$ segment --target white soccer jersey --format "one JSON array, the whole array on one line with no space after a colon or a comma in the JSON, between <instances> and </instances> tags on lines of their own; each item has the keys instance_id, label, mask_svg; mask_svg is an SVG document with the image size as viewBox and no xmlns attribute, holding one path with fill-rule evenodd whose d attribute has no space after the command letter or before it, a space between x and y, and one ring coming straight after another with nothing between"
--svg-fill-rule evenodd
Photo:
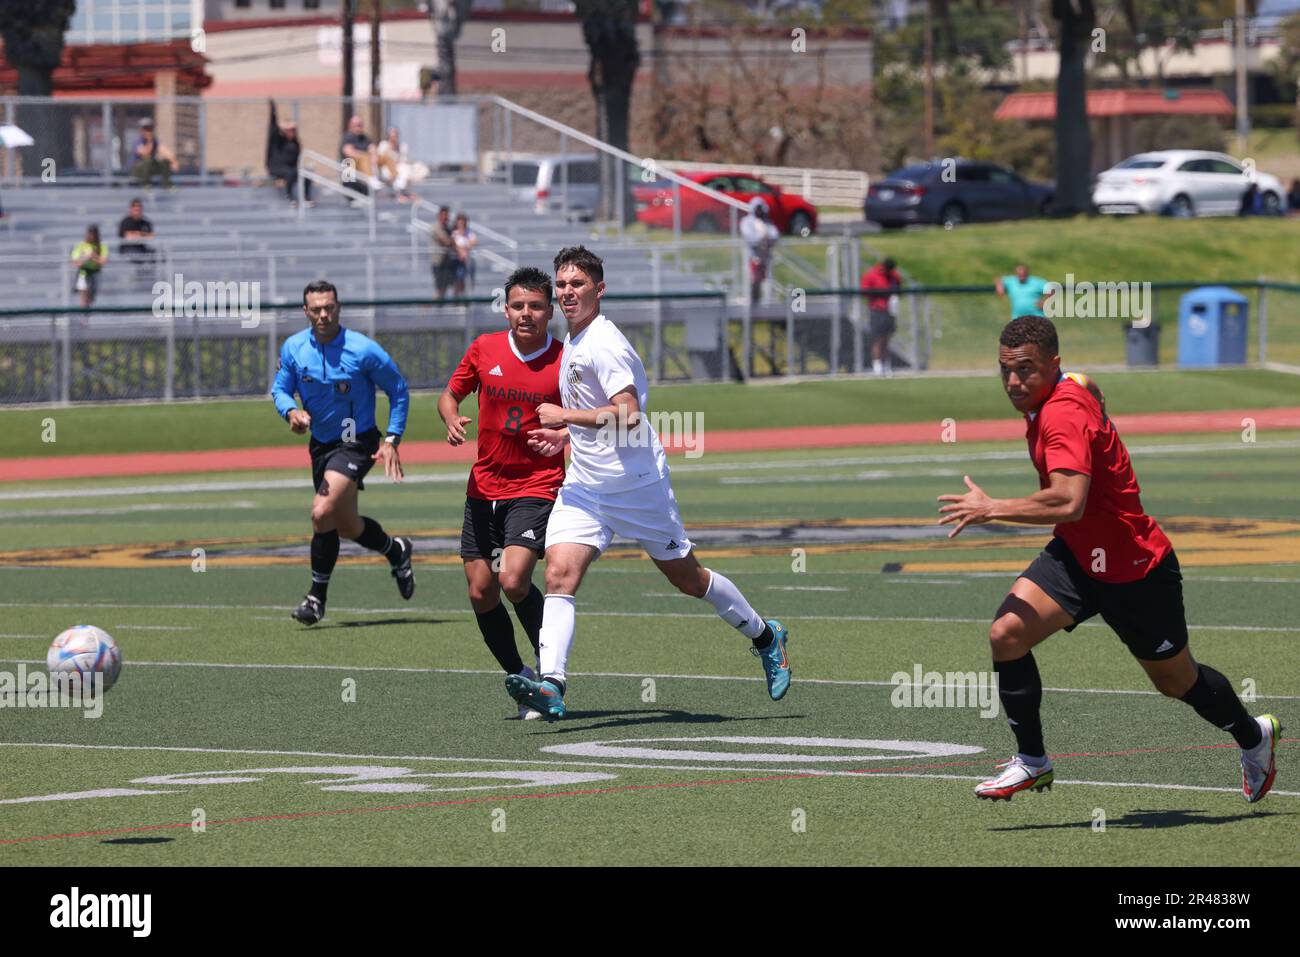
<instances>
[{"instance_id":1,"label":"white soccer jersey","mask_svg":"<svg viewBox=\"0 0 1300 957\"><path fill-rule=\"evenodd\" d=\"M619 492L657 482L669 474L663 446L648 420L648 382L642 361L621 331L603 315L599 315L576 337L566 336L560 372L561 403L567 408L591 410L611 405L611 396L632 385L643 416L635 429L620 430L614 422L602 427L593 428L570 425L571 461L565 481L565 486L582 486L604 493Z\"/></svg>"}]
</instances>

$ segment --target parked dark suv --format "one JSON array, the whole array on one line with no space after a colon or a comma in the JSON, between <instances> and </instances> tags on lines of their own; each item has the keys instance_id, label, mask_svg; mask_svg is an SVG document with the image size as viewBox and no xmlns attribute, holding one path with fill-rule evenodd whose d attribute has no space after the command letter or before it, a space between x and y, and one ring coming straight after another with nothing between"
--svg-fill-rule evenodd
<instances>
[{"instance_id":1,"label":"parked dark suv","mask_svg":"<svg viewBox=\"0 0 1300 957\"><path fill-rule=\"evenodd\" d=\"M915 223L958 224L965 222L1007 220L1043 215L1049 210L1053 194L1050 186L1027 181L1008 169L991 163L957 159L913 165L894 172L882 181L871 184L864 207L865 218L888 228Z\"/></svg>"}]
</instances>

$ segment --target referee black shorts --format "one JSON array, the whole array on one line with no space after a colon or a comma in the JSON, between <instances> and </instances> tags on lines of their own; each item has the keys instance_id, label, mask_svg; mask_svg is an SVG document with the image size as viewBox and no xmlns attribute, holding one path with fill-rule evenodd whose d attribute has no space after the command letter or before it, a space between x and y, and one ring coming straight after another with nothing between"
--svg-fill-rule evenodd
<instances>
[{"instance_id":1,"label":"referee black shorts","mask_svg":"<svg viewBox=\"0 0 1300 957\"><path fill-rule=\"evenodd\" d=\"M355 441L350 442L338 441L326 443L319 442L313 437L309 444L312 466L313 487L319 494L326 471L337 471L357 481L358 489L364 489L363 479L374 463L373 457L377 452L383 436L376 427L357 435Z\"/></svg>"},{"instance_id":2,"label":"referee black shorts","mask_svg":"<svg viewBox=\"0 0 1300 957\"><path fill-rule=\"evenodd\" d=\"M1142 579L1126 583L1108 583L1097 580L1084 571L1062 539L1055 537L1020 576L1035 583L1075 619L1066 632L1098 614L1123 641L1133 656L1141 660L1158 661L1176 656L1189 642L1182 595L1182 577L1176 555L1172 552Z\"/></svg>"},{"instance_id":3,"label":"referee black shorts","mask_svg":"<svg viewBox=\"0 0 1300 957\"><path fill-rule=\"evenodd\" d=\"M545 550L545 535L554 500L540 497L524 497L492 501L467 497L464 515L460 554L463 560L481 559L492 562L506 546L523 546L531 549L541 556Z\"/></svg>"}]
</instances>

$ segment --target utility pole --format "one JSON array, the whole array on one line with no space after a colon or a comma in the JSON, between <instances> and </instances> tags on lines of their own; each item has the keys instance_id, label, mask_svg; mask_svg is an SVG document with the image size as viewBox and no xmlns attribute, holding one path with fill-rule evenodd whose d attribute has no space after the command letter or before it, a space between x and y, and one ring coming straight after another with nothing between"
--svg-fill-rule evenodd
<instances>
[{"instance_id":1,"label":"utility pole","mask_svg":"<svg viewBox=\"0 0 1300 957\"><path fill-rule=\"evenodd\" d=\"M1248 109L1247 67L1246 60L1246 24L1244 0L1236 0L1234 25L1236 88L1236 123L1237 153L1238 157L1245 157L1248 151L1247 140L1250 128Z\"/></svg>"},{"instance_id":2,"label":"utility pole","mask_svg":"<svg viewBox=\"0 0 1300 957\"><path fill-rule=\"evenodd\" d=\"M374 132L374 140L384 139L386 131L382 129L383 121L381 78L381 36L383 0L371 0L370 64L371 126Z\"/></svg>"},{"instance_id":3,"label":"utility pole","mask_svg":"<svg viewBox=\"0 0 1300 957\"><path fill-rule=\"evenodd\" d=\"M343 113L342 130L346 133L348 121L353 113L354 81L354 40L355 0L342 0L342 54L343 76Z\"/></svg>"},{"instance_id":4,"label":"utility pole","mask_svg":"<svg viewBox=\"0 0 1300 957\"><path fill-rule=\"evenodd\" d=\"M929 160L935 158L934 121L934 58L933 43L932 0L926 0L924 24L924 116L925 138L925 158Z\"/></svg>"}]
</instances>

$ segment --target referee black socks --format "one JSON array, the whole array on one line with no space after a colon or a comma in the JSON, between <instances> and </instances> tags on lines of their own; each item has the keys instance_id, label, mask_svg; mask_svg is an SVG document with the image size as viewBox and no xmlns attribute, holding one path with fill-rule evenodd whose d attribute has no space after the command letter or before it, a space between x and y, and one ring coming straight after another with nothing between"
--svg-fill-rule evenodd
<instances>
[{"instance_id":1,"label":"referee black socks","mask_svg":"<svg viewBox=\"0 0 1300 957\"><path fill-rule=\"evenodd\" d=\"M1180 699L1193 708L1199 716L1223 730L1228 731L1243 749L1249 750L1258 746L1262 739L1262 732L1257 722L1247 713L1227 678L1220 672L1204 664L1198 664L1198 675L1194 686Z\"/></svg>"},{"instance_id":2,"label":"referee black socks","mask_svg":"<svg viewBox=\"0 0 1300 957\"><path fill-rule=\"evenodd\" d=\"M310 545L310 558L312 573L312 583L309 594L319 599L323 604L326 600L328 585L339 555L340 543L339 533L335 531L314 533Z\"/></svg>"},{"instance_id":3,"label":"referee black socks","mask_svg":"<svg viewBox=\"0 0 1300 957\"><path fill-rule=\"evenodd\" d=\"M354 540L361 546L384 555L392 566L396 567L401 562L403 550L395 538L391 538L375 520L364 516L361 518L363 525L362 533Z\"/></svg>"},{"instance_id":4,"label":"referee black socks","mask_svg":"<svg viewBox=\"0 0 1300 957\"><path fill-rule=\"evenodd\" d=\"M999 695L1003 710L1017 741L1019 753L1029 757L1045 756L1040 713L1042 694L1041 678L1032 652L1014 661L994 662L994 670L998 678Z\"/></svg>"}]
</instances>

